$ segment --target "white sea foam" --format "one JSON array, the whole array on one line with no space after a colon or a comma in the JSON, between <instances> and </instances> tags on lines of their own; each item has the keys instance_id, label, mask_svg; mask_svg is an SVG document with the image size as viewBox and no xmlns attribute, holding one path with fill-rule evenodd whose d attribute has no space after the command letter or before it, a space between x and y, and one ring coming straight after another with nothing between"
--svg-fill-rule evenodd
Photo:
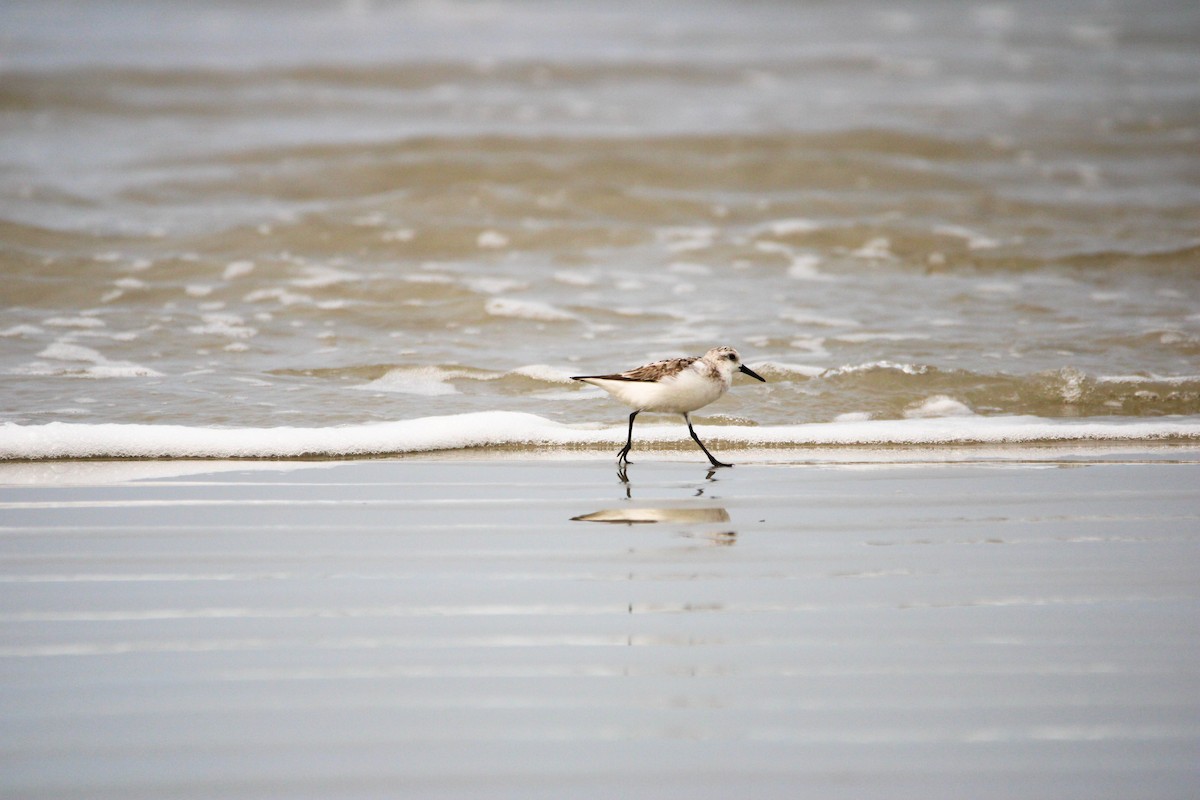
<instances>
[{"instance_id":1,"label":"white sea foam","mask_svg":"<svg viewBox=\"0 0 1200 800\"><path fill-rule=\"evenodd\" d=\"M522 281L510 278L490 276L465 278L462 282L469 290L482 294L495 295L511 291L527 288L528 284Z\"/></svg>"},{"instance_id":2,"label":"white sea foam","mask_svg":"<svg viewBox=\"0 0 1200 800\"><path fill-rule=\"evenodd\" d=\"M223 428L168 425L55 423L40 425L0 424L0 459L153 458L280 458L395 454L480 448L609 448L624 442L626 428L620 425L601 429L567 425L528 413L489 411L392 422L321 428ZM885 420L848 419L834 423L775 426L704 426L705 443L728 447L901 446L1177 441L1200 442L1200 417L1157 419L1106 418L1087 421L1013 417L956 416L927 419ZM638 427L638 442L675 444L681 449L692 449L679 424L651 424Z\"/></svg>"},{"instance_id":3,"label":"white sea foam","mask_svg":"<svg viewBox=\"0 0 1200 800\"><path fill-rule=\"evenodd\" d=\"M877 341L886 341L893 342L915 340L926 340L931 338L928 334L914 333L882 332L858 332L838 334L831 338L848 343L865 343Z\"/></svg>"},{"instance_id":4,"label":"white sea foam","mask_svg":"<svg viewBox=\"0 0 1200 800\"><path fill-rule=\"evenodd\" d=\"M590 274L578 271L561 271L554 273L553 277L555 281L572 286L587 287L596 285L597 281L596 277Z\"/></svg>"},{"instance_id":5,"label":"white sea foam","mask_svg":"<svg viewBox=\"0 0 1200 800\"><path fill-rule=\"evenodd\" d=\"M826 347L826 337L808 337L793 340L789 342L789 346L795 349L800 350L814 357L821 358L829 357L830 353Z\"/></svg>"},{"instance_id":6,"label":"white sea foam","mask_svg":"<svg viewBox=\"0 0 1200 800\"><path fill-rule=\"evenodd\" d=\"M395 393L428 396L437 396L458 394L459 390L449 381L458 377L463 377L463 373L430 366L392 369L380 378L355 388L365 391Z\"/></svg>"},{"instance_id":7,"label":"white sea foam","mask_svg":"<svg viewBox=\"0 0 1200 800\"><path fill-rule=\"evenodd\" d=\"M44 320L42 324L52 327L81 328L82 329L104 327L105 323L101 320L94 317L55 317Z\"/></svg>"},{"instance_id":8,"label":"white sea foam","mask_svg":"<svg viewBox=\"0 0 1200 800\"><path fill-rule=\"evenodd\" d=\"M273 299L278 301L282 306L289 306L304 303L310 304L314 301L311 296L290 292L281 288L271 288L252 292L246 295L244 301L250 303L255 303Z\"/></svg>"},{"instance_id":9,"label":"white sea foam","mask_svg":"<svg viewBox=\"0 0 1200 800\"><path fill-rule=\"evenodd\" d=\"M664 227L656 231L657 238L665 244L666 249L675 253L690 252L710 248L719 234L719 229L703 226Z\"/></svg>"},{"instance_id":10,"label":"white sea foam","mask_svg":"<svg viewBox=\"0 0 1200 800\"><path fill-rule=\"evenodd\" d=\"M492 230L487 230L480 233L477 238L477 246L482 249L502 249L508 246L510 241L508 236L500 232Z\"/></svg>"},{"instance_id":11,"label":"white sea foam","mask_svg":"<svg viewBox=\"0 0 1200 800\"><path fill-rule=\"evenodd\" d=\"M793 255L792 262L786 271L789 277L798 280L830 280L829 276L824 275L817 269L821 262L821 258L815 254L805 253Z\"/></svg>"},{"instance_id":12,"label":"white sea foam","mask_svg":"<svg viewBox=\"0 0 1200 800\"><path fill-rule=\"evenodd\" d=\"M38 354L42 358L67 362L80 361L98 363L104 361L104 357L98 352L90 348L75 344L64 342L55 342L44 349Z\"/></svg>"},{"instance_id":13,"label":"white sea foam","mask_svg":"<svg viewBox=\"0 0 1200 800\"><path fill-rule=\"evenodd\" d=\"M766 230L776 236L784 236L811 233L822 230L825 226L814 220L802 218L784 219L772 221L766 225Z\"/></svg>"},{"instance_id":14,"label":"white sea foam","mask_svg":"<svg viewBox=\"0 0 1200 800\"><path fill-rule=\"evenodd\" d=\"M760 361L753 364L755 371L766 372L782 377L799 376L810 378L819 376L827 370L823 367L774 361Z\"/></svg>"},{"instance_id":15,"label":"white sea foam","mask_svg":"<svg viewBox=\"0 0 1200 800\"><path fill-rule=\"evenodd\" d=\"M803 311L784 311L779 314L780 319L787 320L805 326L834 327L843 327L854 328L861 327L861 323L854 319L842 317L831 317Z\"/></svg>"},{"instance_id":16,"label":"white sea foam","mask_svg":"<svg viewBox=\"0 0 1200 800\"><path fill-rule=\"evenodd\" d=\"M485 305L485 311L490 315L499 317L518 318L539 321L572 321L576 319L574 315L551 305L536 301L499 297L489 298Z\"/></svg>"},{"instance_id":17,"label":"white sea foam","mask_svg":"<svg viewBox=\"0 0 1200 800\"><path fill-rule=\"evenodd\" d=\"M20 374L53 376L57 375L92 378L152 377L161 376L160 372L132 362L112 360L95 350L77 344L59 341L51 344L39 353L39 358L44 359L21 369Z\"/></svg>"},{"instance_id":18,"label":"white sea foam","mask_svg":"<svg viewBox=\"0 0 1200 800\"><path fill-rule=\"evenodd\" d=\"M830 369L823 373L823 377L828 377L877 370L891 370L910 375L922 375L928 373L930 368L925 365L918 365L881 360L857 365L847 365Z\"/></svg>"},{"instance_id":19,"label":"white sea foam","mask_svg":"<svg viewBox=\"0 0 1200 800\"><path fill-rule=\"evenodd\" d=\"M361 275L325 266L308 266L304 268L305 277L293 279L291 285L302 288L323 288L342 283L353 282L361 280Z\"/></svg>"},{"instance_id":20,"label":"white sea foam","mask_svg":"<svg viewBox=\"0 0 1200 800\"><path fill-rule=\"evenodd\" d=\"M896 258L890 249L891 244L889 239L884 237L877 237L866 242L859 248L853 251L851 255L860 258L874 260L890 260Z\"/></svg>"},{"instance_id":21,"label":"white sea foam","mask_svg":"<svg viewBox=\"0 0 1200 800\"><path fill-rule=\"evenodd\" d=\"M257 329L245 325L245 321L240 316L224 313L202 314L202 325L191 326L187 329L193 334L221 336L233 339L243 339L252 338L258 334Z\"/></svg>"},{"instance_id":22,"label":"white sea foam","mask_svg":"<svg viewBox=\"0 0 1200 800\"><path fill-rule=\"evenodd\" d=\"M544 382L568 384L574 384L571 374L560 369L544 364L536 364L520 367L512 370L512 374L518 375Z\"/></svg>"},{"instance_id":23,"label":"white sea foam","mask_svg":"<svg viewBox=\"0 0 1200 800\"><path fill-rule=\"evenodd\" d=\"M1200 375L1166 376L1152 375L1124 375L1098 376L1095 380L1100 383L1136 384L1141 383L1161 383L1171 385L1180 385L1192 383L1200 383Z\"/></svg>"},{"instance_id":24,"label":"white sea foam","mask_svg":"<svg viewBox=\"0 0 1200 800\"><path fill-rule=\"evenodd\" d=\"M779 242L771 241L756 241L754 247L759 252L783 256L790 262L787 271L789 277L797 280L818 281L834 281L833 277L820 272L818 268L822 261L821 257L815 253L807 252L797 252L790 246Z\"/></svg>"},{"instance_id":25,"label":"white sea foam","mask_svg":"<svg viewBox=\"0 0 1200 800\"><path fill-rule=\"evenodd\" d=\"M8 338L19 337L35 336L43 333L42 329L32 325L25 324L21 324L0 331L0 337Z\"/></svg>"},{"instance_id":26,"label":"white sea foam","mask_svg":"<svg viewBox=\"0 0 1200 800\"><path fill-rule=\"evenodd\" d=\"M945 395L935 395L906 409L904 413L905 417L911 419L922 419L969 416L974 415L971 409L962 402Z\"/></svg>"},{"instance_id":27,"label":"white sea foam","mask_svg":"<svg viewBox=\"0 0 1200 800\"><path fill-rule=\"evenodd\" d=\"M952 225L942 225L934 228L936 234L962 239L966 241L968 249L973 250L993 249L1001 246L999 241L962 226Z\"/></svg>"},{"instance_id":28,"label":"white sea foam","mask_svg":"<svg viewBox=\"0 0 1200 800\"><path fill-rule=\"evenodd\" d=\"M226 267L222 276L224 280L231 280L248 274L255 269L255 265L253 261L241 260L230 262Z\"/></svg>"},{"instance_id":29,"label":"white sea foam","mask_svg":"<svg viewBox=\"0 0 1200 800\"><path fill-rule=\"evenodd\" d=\"M791 256L794 251L788 245L773 241L757 241L754 245L756 251L764 253Z\"/></svg>"}]
</instances>

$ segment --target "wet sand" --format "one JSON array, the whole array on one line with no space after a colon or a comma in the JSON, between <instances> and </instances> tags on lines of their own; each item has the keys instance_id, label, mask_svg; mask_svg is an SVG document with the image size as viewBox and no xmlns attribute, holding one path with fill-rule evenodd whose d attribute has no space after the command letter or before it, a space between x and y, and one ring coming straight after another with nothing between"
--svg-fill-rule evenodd
<instances>
[{"instance_id":1,"label":"wet sand","mask_svg":"<svg viewBox=\"0 0 1200 800\"><path fill-rule=\"evenodd\" d=\"M0 465L0 793L7 797L109 798L442 797L1182 798L1193 794L1200 775L1200 451L1170 447L1152 452L1042 451L906 457L896 452L797 456L789 463L746 463L708 478L703 464L682 455L646 454L620 483L607 456L323 462L97 462Z\"/></svg>"}]
</instances>

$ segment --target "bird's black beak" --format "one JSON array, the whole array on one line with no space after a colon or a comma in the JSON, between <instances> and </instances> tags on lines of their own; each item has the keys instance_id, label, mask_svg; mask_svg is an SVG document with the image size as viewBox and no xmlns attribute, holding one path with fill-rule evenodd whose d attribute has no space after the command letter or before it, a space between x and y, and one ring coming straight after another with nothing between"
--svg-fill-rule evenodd
<instances>
[{"instance_id":1,"label":"bird's black beak","mask_svg":"<svg viewBox=\"0 0 1200 800\"><path fill-rule=\"evenodd\" d=\"M739 366L739 371L752 377L762 382L766 382L765 379L744 365Z\"/></svg>"}]
</instances>

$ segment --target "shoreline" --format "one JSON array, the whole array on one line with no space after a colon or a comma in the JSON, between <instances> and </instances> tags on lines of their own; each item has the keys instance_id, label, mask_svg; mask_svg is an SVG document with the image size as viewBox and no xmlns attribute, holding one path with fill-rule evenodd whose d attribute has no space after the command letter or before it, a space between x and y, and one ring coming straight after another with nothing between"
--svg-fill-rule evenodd
<instances>
[{"instance_id":1,"label":"shoreline","mask_svg":"<svg viewBox=\"0 0 1200 800\"><path fill-rule=\"evenodd\" d=\"M67 485L75 481L116 482L208 472L290 470L365 462L505 464L524 463L616 463L610 450L569 448L517 449L478 447L455 450L369 455L222 458L162 457L20 459L0 460L0 487L27 485ZM1010 444L956 445L828 445L800 448L783 447L723 450L722 455L734 461L733 467L841 466L1006 465L1185 463L1200 462L1200 443L1178 442L1076 441ZM637 451L636 469L641 463L710 469L697 450L648 447Z\"/></svg>"},{"instance_id":2,"label":"shoreline","mask_svg":"<svg viewBox=\"0 0 1200 800\"><path fill-rule=\"evenodd\" d=\"M626 428L570 425L525 412L486 411L367 424L325 427L224 428L197 426L105 423L92 424L55 422L39 425L0 424L0 461L94 458L261 458L367 457L425 452L455 452L481 448L519 452L552 449L582 451L619 446L625 442ZM1200 444L1200 417L1049 419L1005 416L985 417L971 415L915 419L850 421L773 426L703 426L704 435L717 448L738 450L782 450L834 447L916 447L1069 444L1073 445L1129 443L1138 446ZM638 427L634 451L690 449L679 425L652 424Z\"/></svg>"}]
</instances>

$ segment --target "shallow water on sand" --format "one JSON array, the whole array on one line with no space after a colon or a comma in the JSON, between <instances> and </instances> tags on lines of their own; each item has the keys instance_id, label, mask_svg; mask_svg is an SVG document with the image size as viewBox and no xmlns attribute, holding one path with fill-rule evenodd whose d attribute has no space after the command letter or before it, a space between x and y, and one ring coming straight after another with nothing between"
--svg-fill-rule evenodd
<instances>
[{"instance_id":1,"label":"shallow water on sand","mask_svg":"<svg viewBox=\"0 0 1200 800\"><path fill-rule=\"evenodd\" d=\"M320 427L479 411L525 411L563 423L621 422L622 410L566 379L732 343L770 383L742 386L700 415L705 422L785 424L966 414L1082 418L1200 416L1200 54L1200 12L1194 3L1006 3L949 9L942 3L737 4L373 3L160 3L51 1L3 9L0 108L1 420L26 425L54 422Z\"/></svg>"}]
</instances>

